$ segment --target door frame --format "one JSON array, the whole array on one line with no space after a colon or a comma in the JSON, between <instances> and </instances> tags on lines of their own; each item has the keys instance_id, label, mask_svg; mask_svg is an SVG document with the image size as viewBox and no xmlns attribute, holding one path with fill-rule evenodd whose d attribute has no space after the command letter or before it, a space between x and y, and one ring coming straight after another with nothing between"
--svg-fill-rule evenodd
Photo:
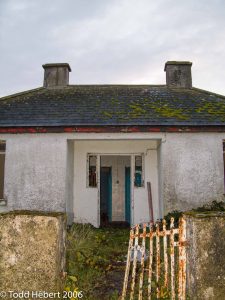
<instances>
[{"instance_id":1,"label":"door frame","mask_svg":"<svg viewBox=\"0 0 225 300\"><path fill-rule=\"evenodd\" d=\"M101 156L129 156L130 158L130 181L131 179L130 186L130 226L134 225L134 180L135 174L134 176L135 164L135 156L139 155L143 155L143 152L131 153L106 153L102 152L104 153L87 153L90 155L95 155L97 158L97 169L96 167L97 173L96 175L97 179L98 199L97 219L98 227L100 226L100 169L101 165L100 164Z\"/></svg>"}]
</instances>

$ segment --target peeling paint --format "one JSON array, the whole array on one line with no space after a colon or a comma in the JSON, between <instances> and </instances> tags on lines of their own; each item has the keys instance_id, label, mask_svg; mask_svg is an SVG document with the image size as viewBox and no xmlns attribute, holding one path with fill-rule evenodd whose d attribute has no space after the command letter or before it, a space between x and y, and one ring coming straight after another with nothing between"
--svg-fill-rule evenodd
<instances>
[{"instance_id":1,"label":"peeling paint","mask_svg":"<svg viewBox=\"0 0 225 300\"><path fill-rule=\"evenodd\" d=\"M88 133L121 132L132 132L130 133L137 132L225 132L225 126L172 126L174 127L168 126L113 126L109 126L78 126L64 127L60 126L60 127L55 126L49 127L0 127L0 133L22 134L23 133L60 133L65 132L69 133L75 132Z\"/></svg>"}]
</instances>

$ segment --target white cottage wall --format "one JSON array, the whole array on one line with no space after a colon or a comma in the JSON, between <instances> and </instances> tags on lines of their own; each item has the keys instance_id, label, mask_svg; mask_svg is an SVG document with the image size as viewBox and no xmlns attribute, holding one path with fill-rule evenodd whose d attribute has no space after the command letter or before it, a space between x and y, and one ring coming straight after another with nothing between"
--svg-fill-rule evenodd
<instances>
[{"instance_id":1,"label":"white cottage wall","mask_svg":"<svg viewBox=\"0 0 225 300\"><path fill-rule=\"evenodd\" d=\"M223 151L223 141L225 138L225 133L167 133L165 141L161 146L161 166L164 209L164 213L175 210L187 210L198 207L204 204L215 200L219 201L224 199L224 174Z\"/></svg>"},{"instance_id":2,"label":"white cottage wall","mask_svg":"<svg viewBox=\"0 0 225 300\"><path fill-rule=\"evenodd\" d=\"M7 209L23 209L30 210L53 211L65 211L65 195L66 173L66 156L67 146L66 139L62 139L58 135L32 134L25 135L12 135L7 138L6 151L5 174L5 197L8 203Z\"/></svg>"},{"instance_id":3,"label":"white cottage wall","mask_svg":"<svg viewBox=\"0 0 225 300\"><path fill-rule=\"evenodd\" d=\"M222 141L225 140L225 133L183 133L65 133L57 134L53 133L43 134L0 134L0 139L6 140L6 153L4 187L4 193L9 205L0 207L0 211L15 209L25 209L55 211L62 211L74 209L75 221L89 222L96 226L98 225L98 189L86 188L86 161L87 153L118 154L146 153L145 158L145 182L151 180L153 187L155 217L176 209L181 210L190 209L211 201L224 199L224 173ZM146 184L144 188L133 189L134 208L133 223L145 221L149 218L147 202L143 195L147 195ZM73 168L73 156L70 151L74 140L74 171ZM73 199L74 207L70 206L69 199ZM66 144L70 139L70 147ZM157 146L161 140L161 146Z\"/></svg>"},{"instance_id":4,"label":"white cottage wall","mask_svg":"<svg viewBox=\"0 0 225 300\"><path fill-rule=\"evenodd\" d=\"M73 223L74 217L73 197L74 187L74 141L72 140L67 140L67 157L66 176L66 189L65 191L66 205L67 219L69 224Z\"/></svg>"},{"instance_id":5,"label":"white cottage wall","mask_svg":"<svg viewBox=\"0 0 225 300\"><path fill-rule=\"evenodd\" d=\"M134 188L134 224L145 222L149 222L150 220L149 210L147 184L148 180L151 184L152 195L153 201L153 207L154 221L162 217L160 214L160 202L158 190L158 179L157 156L157 150L147 150L147 155L145 155L145 166L144 164L145 172L145 183L144 187L138 188Z\"/></svg>"}]
</instances>

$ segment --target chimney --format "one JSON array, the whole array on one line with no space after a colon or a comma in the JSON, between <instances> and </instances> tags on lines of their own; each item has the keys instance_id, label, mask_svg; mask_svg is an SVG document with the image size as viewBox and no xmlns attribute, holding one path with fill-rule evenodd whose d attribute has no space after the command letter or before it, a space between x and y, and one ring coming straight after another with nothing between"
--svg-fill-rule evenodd
<instances>
[{"instance_id":1,"label":"chimney","mask_svg":"<svg viewBox=\"0 0 225 300\"><path fill-rule=\"evenodd\" d=\"M67 63L53 63L49 64L45 64L41 66L44 68L44 82L43 86L47 88L51 88L67 86L69 83L69 73L71 70L70 65Z\"/></svg>"},{"instance_id":2,"label":"chimney","mask_svg":"<svg viewBox=\"0 0 225 300\"><path fill-rule=\"evenodd\" d=\"M192 80L191 69L192 63L187 61L167 61L165 65L164 71L166 72L166 83L168 87L179 88L191 88L192 86Z\"/></svg>"}]
</instances>

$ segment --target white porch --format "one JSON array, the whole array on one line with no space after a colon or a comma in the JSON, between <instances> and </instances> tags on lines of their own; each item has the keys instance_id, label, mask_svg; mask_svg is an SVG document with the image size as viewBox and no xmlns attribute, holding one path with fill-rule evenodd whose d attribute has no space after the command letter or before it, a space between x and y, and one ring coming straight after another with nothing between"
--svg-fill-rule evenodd
<instances>
[{"instance_id":1,"label":"white porch","mask_svg":"<svg viewBox=\"0 0 225 300\"><path fill-rule=\"evenodd\" d=\"M147 182L151 182L153 203L154 217L156 219L161 217L161 206L159 198L159 182L158 178L159 174L158 161L158 150L159 140L113 140L109 141L103 140L77 140L72 142L74 143L74 174L73 197L74 221L90 223L99 228L101 221L101 180L100 176L102 167L112 167L112 210L111 221L122 221L126 220L125 195L125 167L130 167L130 223L135 224L141 222L148 222L150 219L148 199ZM135 186L135 157L142 156L142 176L143 184L140 186ZM89 156L96 157L96 186L89 186Z\"/></svg>"}]
</instances>

